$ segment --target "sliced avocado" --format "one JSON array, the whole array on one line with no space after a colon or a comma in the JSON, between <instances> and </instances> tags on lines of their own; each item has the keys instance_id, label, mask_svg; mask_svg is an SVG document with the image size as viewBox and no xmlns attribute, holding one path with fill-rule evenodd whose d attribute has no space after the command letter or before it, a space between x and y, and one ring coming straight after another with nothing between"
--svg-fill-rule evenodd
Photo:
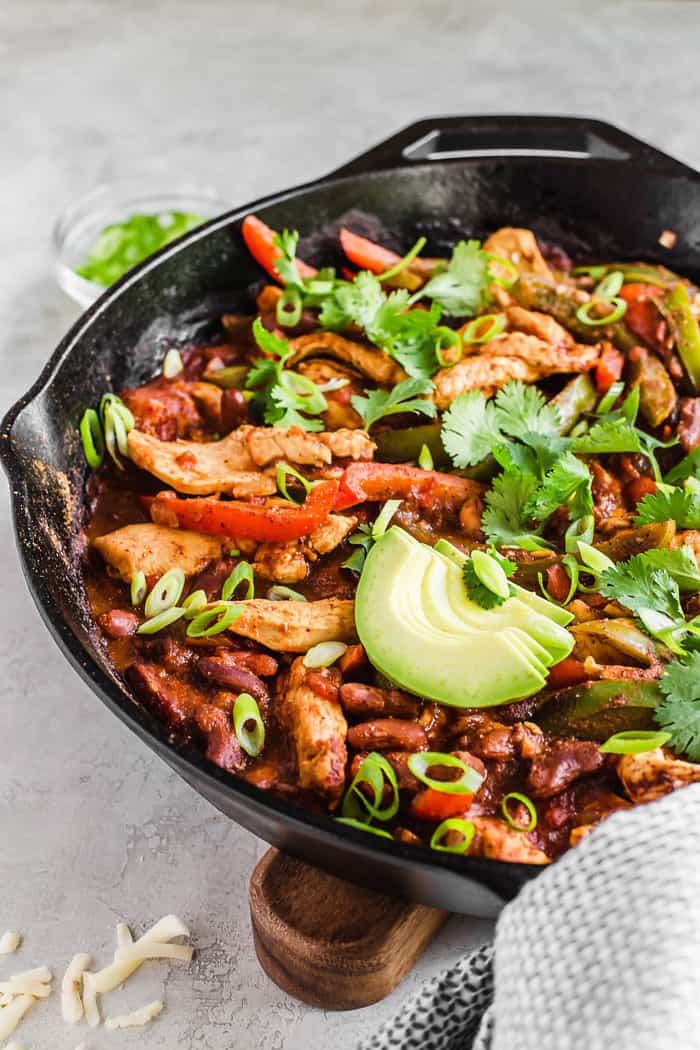
<instances>
[{"instance_id":1,"label":"sliced avocado","mask_svg":"<svg viewBox=\"0 0 700 1050\"><path fill-rule=\"evenodd\" d=\"M358 634L372 664L405 689L455 707L489 707L530 695L545 687L545 676L536 666L539 662L529 646L522 647L522 639L514 640L507 630L490 630L489 611L478 608L479 624L474 626L456 616L454 623L446 610L441 623L450 625L450 631L433 622L425 605L423 583L427 569L435 555L397 526L392 526L368 553L358 587L355 612Z\"/></svg>"},{"instance_id":2,"label":"sliced avocado","mask_svg":"<svg viewBox=\"0 0 700 1050\"><path fill-rule=\"evenodd\" d=\"M616 680L587 682L558 692L537 712L536 721L546 732L558 735L566 735L603 742L615 733L628 730L645 730L654 728L653 711L664 697L655 681Z\"/></svg>"}]
</instances>

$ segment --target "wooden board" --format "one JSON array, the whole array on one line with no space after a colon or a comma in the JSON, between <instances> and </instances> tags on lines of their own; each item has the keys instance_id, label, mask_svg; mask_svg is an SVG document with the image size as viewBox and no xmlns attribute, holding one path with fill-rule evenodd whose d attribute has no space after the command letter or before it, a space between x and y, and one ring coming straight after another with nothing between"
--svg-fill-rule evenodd
<instances>
[{"instance_id":1,"label":"wooden board","mask_svg":"<svg viewBox=\"0 0 700 1050\"><path fill-rule=\"evenodd\" d=\"M255 948L260 963L270 978L290 995L323 1009L346 1010L367 1006L386 997L407 974L449 916L447 912L388 896L345 882L271 848L258 863L250 879L249 900Z\"/></svg>"}]
</instances>

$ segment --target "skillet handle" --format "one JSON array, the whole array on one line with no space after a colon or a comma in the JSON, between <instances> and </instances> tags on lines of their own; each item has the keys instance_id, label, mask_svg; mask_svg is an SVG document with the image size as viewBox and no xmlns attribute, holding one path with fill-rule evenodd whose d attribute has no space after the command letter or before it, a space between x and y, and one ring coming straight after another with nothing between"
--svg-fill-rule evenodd
<instances>
[{"instance_id":1,"label":"skillet handle","mask_svg":"<svg viewBox=\"0 0 700 1050\"><path fill-rule=\"evenodd\" d=\"M521 157L595 160L632 161L645 167L671 174L692 174L692 169L641 140L605 122L579 117L498 115L494 116L457 116L426 119L409 126L333 172L333 177L364 174L419 162L448 162L483 157Z\"/></svg>"}]
</instances>

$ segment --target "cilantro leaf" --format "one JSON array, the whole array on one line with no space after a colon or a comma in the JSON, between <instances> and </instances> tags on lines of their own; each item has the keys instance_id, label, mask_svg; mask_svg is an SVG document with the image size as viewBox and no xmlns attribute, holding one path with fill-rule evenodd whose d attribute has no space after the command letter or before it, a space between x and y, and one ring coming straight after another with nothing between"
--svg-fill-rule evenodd
<instances>
[{"instance_id":1,"label":"cilantro leaf","mask_svg":"<svg viewBox=\"0 0 700 1050\"><path fill-rule=\"evenodd\" d=\"M296 230L292 231L284 229L281 234L276 234L273 239L273 244L280 250L281 255L275 259L274 266L284 284L298 287L302 287L302 281L297 268L295 257L299 234Z\"/></svg>"},{"instance_id":2,"label":"cilantro leaf","mask_svg":"<svg viewBox=\"0 0 700 1050\"><path fill-rule=\"evenodd\" d=\"M478 577L471 558L466 558L462 568L462 575L468 597L482 608L487 610L501 605L507 600L486 587Z\"/></svg>"},{"instance_id":3,"label":"cilantro leaf","mask_svg":"<svg viewBox=\"0 0 700 1050\"><path fill-rule=\"evenodd\" d=\"M538 480L534 475L517 472L506 471L494 479L493 485L485 497L485 508L482 520L482 528L490 543L497 547L514 547L529 550L545 550L549 547L539 534L539 529L532 529L524 509L527 502L533 495L538 485Z\"/></svg>"},{"instance_id":4,"label":"cilantro leaf","mask_svg":"<svg viewBox=\"0 0 700 1050\"><path fill-rule=\"evenodd\" d=\"M399 362L408 374L415 377L430 378L439 367L435 349L436 342L435 329L440 319L441 309L433 303L430 310L405 310L406 293L399 289L391 294L379 308L373 320L366 330L370 340Z\"/></svg>"},{"instance_id":5,"label":"cilantro leaf","mask_svg":"<svg viewBox=\"0 0 700 1050\"><path fill-rule=\"evenodd\" d=\"M694 651L682 659L672 661L665 670L659 682L664 698L654 712L654 719L660 727L671 733L670 745L677 751L687 755L691 761L700 762L700 651Z\"/></svg>"},{"instance_id":6,"label":"cilantro leaf","mask_svg":"<svg viewBox=\"0 0 700 1050\"><path fill-rule=\"evenodd\" d=\"M575 452L582 454L630 453L643 451L639 435L635 427L626 419L620 416L616 418L604 419L594 424L586 434L574 439L572 447Z\"/></svg>"},{"instance_id":7,"label":"cilantro leaf","mask_svg":"<svg viewBox=\"0 0 700 1050\"><path fill-rule=\"evenodd\" d=\"M441 432L442 442L454 465L459 468L465 468L479 463L505 440L499 426L496 408L493 401L488 401L480 391L471 391L460 395L453 401L443 417Z\"/></svg>"},{"instance_id":8,"label":"cilantro leaf","mask_svg":"<svg viewBox=\"0 0 700 1050\"><path fill-rule=\"evenodd\" d=\"M527 433L552 434L557 432L560 422L558 409L555 404L546 402L545 398L535 386L528 385L518 380L511 380L497 392L494 399L498 424L503 433L516 438L523 438Z\"/></svg>"},{"instance_id":9,"label":"cilantro leaf","mask_svg":"<svg viewBox=\"0 0 700 1050\"><path fill-rule=\"evenodd\" d=\"M566 503L579 489L584 488L589 492L592 480L591 475L586 465L575 457L572 453L567 450L546 474L540 486L532 492L525 504L524 511L527 517L539 522L545 522L555 511Z\"/></svg>"},{"instance_id":10,"label":"cilantro leaf","mask_svg":"<svg viewBox=\"0 0 700 1050\"><path fill-rule=\"evenodd\" d=\"M447 313L455 317L472 316L490 303L491 297L488 290L492 277L489 271L488 254L482 251L479 240L459 241L454 250L446 270L433 276L422 289L421 294L431 299L445 309Z\"/></svg>"},{"instance_id":11,"label":"cilantro leaf","mask_svg":"<svg viewBox=\"0 0 700 1050\"><path fill-rule=\"evenodd\" d=\"M379 389L365 392L365 398L355 394L351 399L353 407L361 416L367 430L380 419L390 415L406 412L417 412L434 419L436 412L435 405L419 396L431 392L433 385L428 379L409 377L389 391Z\"/></svg>"},{"instance_id":12,"label":"cilantro leaf","mask_svg":"<svg viewBox=\"0 0 700 1050\"><path fill-rule=\"evenodd\" d=\"M299 401L290 390L283 385L283 378L294 375L283 368L283 364L293 353L287 340L265 329L259 317L253 322L253 334L258 345L269 357L256 359L248 373L246 387L257 392L250 403L252 408L267 424L285 428L296 426L308 431L318 432L323 430L323 423L318 419L309 419L298 411ZM327 405L321 395L318 402L318 410L323 411L322 405Z\"/></svg>"},{"instance_id":13,"label":"cilantro leaf","mask_svg":"<svg viewBox=\"0 0 700 1050\"><path fill-rule=\"evenodd\" d=\"M664 479L666 483L676 484L685 480L690 477L700 477L700 445L699 445L687 455L674 467L668 472Z\"/></svg>"},{"instance_id":14,"label":"cilantro leaf","mask_svg":"<svg viewBox=\"0 0 700 1050\"><path fill-rule=\"evenodd\" d=\"M634 613L652 610L677 622L684 621L683 611L680 604L678 585L666 568L658 568L658 559L649 559L645 552L605 570L600 577L600 593L619 602Z\"/></svg>"},{"instance_id":15,"label":"cilantro leaf","mask_svg":"<svg viewBox=\"0 0 700 1050\"><path fill-rule=\"evenodd\" d=\"M684 490L679 488L669 492L660 490L653 494L646 495L637 505L634 525L643 525L654 522L663 522L673 518L680 528L695 529L700 529L700 489L688 487Z\"/></svg>"},{"instance_id":16,"label":"cilantro leaf","mask_svg":"<svg viewBox=\"0 0 700 1050\"><path fill-rule=\"evenodd\" d=\"M651 549L643 553L647 563L654 568L665 569L678 585L681 592L694 592L700 590L700 575L693 550L690 546L686 545L680 548L672 550L660 549Z\"/></svg>"}]
</instances>

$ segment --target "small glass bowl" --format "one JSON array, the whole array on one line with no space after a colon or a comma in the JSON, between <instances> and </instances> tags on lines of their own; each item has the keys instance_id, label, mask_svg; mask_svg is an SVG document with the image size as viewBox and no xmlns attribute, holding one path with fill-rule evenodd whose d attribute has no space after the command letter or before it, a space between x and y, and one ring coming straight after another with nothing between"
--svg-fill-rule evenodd
<instances>
[{"instance_id":1,"label":"small glass bowl","mask_svg":"<svg viewBox=\"0 0 700 1050\"><path fill-rule=\"evenodd\" d=\"M68 207L58 218L52 231L52 246L58 283L65 292L83 308L87 308L105 291L105 287L80 276L75 269L84 263L103 228L108 224L125 221L133 213L157 214L177 211L199 215L204 219L212 218L231 208L234 204L214 189L185 183L164 192L161 185L141 178L134 177L102 185L77 202Z\"/></svg>"}]
</instances>

